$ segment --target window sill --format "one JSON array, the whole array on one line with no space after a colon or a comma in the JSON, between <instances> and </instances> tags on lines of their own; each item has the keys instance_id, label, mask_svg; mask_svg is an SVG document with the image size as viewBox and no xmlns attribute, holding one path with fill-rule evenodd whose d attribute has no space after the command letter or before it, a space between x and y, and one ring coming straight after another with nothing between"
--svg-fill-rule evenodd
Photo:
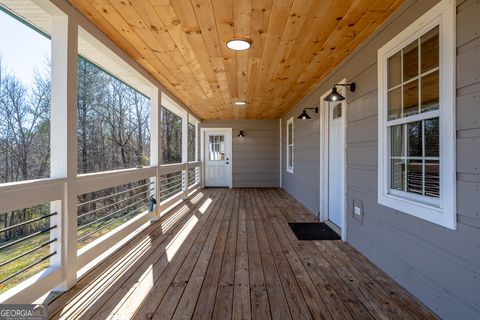
<instances>
[{"instance_id":1,"label":"window sill","mask_svg":"<svg viewBox=\"0 0 480 320\"><path fill-rule=\"evenodd\" d=\"M440 206L443 201L439 200L439 206L423 203L404 198L390 194L382 194L378 193L378 203L382 205L416 217L442 226L449 229L456 230L456 213L454 207L450 206L448 208Z\"/></svg>"}]
</instances>

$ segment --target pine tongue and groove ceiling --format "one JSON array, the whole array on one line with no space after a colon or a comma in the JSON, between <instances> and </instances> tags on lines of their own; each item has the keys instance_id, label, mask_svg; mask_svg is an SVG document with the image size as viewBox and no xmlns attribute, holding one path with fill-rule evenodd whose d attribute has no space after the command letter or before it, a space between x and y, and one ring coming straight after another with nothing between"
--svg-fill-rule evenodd
<instances>
[{"instance_id":1,"label":"pine tongue and groove ceiling","mask_svg":"<svg viewBox=\"0 0 480 320\"><path fill-rule=\"evenodd\" d=\"M90 0L68 0L73 5L180 100L202 119L277 119L291 108L399 7L405 0ZM226 48L226 41L233 38L245 38L252 42L252 48L242 52L236 52ZM238 100L246 100L248 105L241 108L232 104Z\"/></svg>"}]
</instances>

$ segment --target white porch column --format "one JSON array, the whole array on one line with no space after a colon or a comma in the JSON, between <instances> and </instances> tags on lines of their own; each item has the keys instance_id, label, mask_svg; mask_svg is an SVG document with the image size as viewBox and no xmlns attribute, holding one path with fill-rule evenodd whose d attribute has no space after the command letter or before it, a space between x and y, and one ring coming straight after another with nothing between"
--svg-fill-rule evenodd
<instances>
[{"instance_id":1,"label":"white porch column","mask_svg":"<svg viewBox=\"0 0 480 320\"><path fill-rule=\"evenodd\" d=\"M158 219L160 216L160 166L162 154L161 141L161 125L160 121L161 95L161 91L157 88L152 90L150 102L151 102L150 108L151 126L151 135L150 166L157 166L155 179L154 177L150 180L155 183L155 191L154 196L157 202L156 208L153 219Z\"/></svg>"},{"instance_id":2,"label":"white porch column","mask_svg":"<svg viewBox=\"0 0 480 320\"><path fill-rule=\"evenodd\" d=\"M182 122L182 163L187 164L188 162L188 129L189 117L189 113L184 111L183 113ZM188 199L188 165L185 165L185 168L182 172L182 183L183 199Z\"/></svg>"},{"instance_id":3,"label":"white porch column","mask_svg":"<svg viewBox=\"0 0 480 320\"><path fill-rule=\"evenodd\" d=\"M51 178L66 178L63 201L56 201L51 204L52 210L58 211L57 222L58 226L55 230L58 241L54 245L58 254L52 260L52 265L63 267L64 281L56 290L68 290L76 283L77 261L77 252L76 248L77 238L77 212L76 208L77 196L75 187L77 172L77 139L76 126L77 104L77 82L78 26L73 16L60 15L52 17L52 41L51 60L52 64L51 125Z\"/></svg>"}]
</instances>

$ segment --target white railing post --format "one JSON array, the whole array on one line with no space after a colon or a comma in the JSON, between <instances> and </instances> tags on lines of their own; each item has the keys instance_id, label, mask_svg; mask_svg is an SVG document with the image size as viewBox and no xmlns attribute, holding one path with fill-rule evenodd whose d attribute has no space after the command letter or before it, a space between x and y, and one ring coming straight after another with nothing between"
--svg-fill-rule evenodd
<instances>
[{"instance_id":1,"label":"white railing post","mask_svg":"<svg viewBox=\"0 0 480 320\"><path fill-rule=\"evenodd\" d=\"M161 91L157 88L152 90L150 102L151 131L151 133L150 166L156 166L156 173L155 177L150 179L151 182L154 182L155 189L153 195L157 202L156 208L152 218L156 219L160 218L160 166L162 153L161 142L161 124L160 119L161 97Z\"/></svg>"},{"instance_id":2,"label":"white railing post","mask_svg":"<svg viewBox=\"0 0 480 320\"><path fill-rule=\"evenodd\" d=\"M51 202L51 210L59 212L52 221L59 224L52 237L57 237L57 241L50 250L56 250L58 254L51 259L52 266L61 266L63 270L63 283L55 289L62 291L70 289L77 282L77 252L76 248L77 232L77 215L76 208L77 196L75 187L77 172L77 136L76 127L77 105L77 81L78 27L73 15L60 15L52 17L51 61L52 65L51 81L52 85L51 108L51 178L66 178L63 200Z\"/></svg>"}]
</instances>

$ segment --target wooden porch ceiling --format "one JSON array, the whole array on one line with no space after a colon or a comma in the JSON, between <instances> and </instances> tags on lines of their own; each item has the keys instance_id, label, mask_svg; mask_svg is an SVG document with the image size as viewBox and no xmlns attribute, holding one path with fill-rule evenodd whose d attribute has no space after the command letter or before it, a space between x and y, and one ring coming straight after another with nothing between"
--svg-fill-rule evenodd
<instances>
[{"instance_id":1,"label":"wooden porch ceiling","mask_svg":"<svg viewBox=\"0 0 480 320\"><path fill-rule=\"evenodd\" d=\"M398 8L405 0L182 0L69 0L72 4L159 81L202 119L269 119L277 118L287 111L297 102ZM253 48L244 52L234 52L226 47L226 41L233 38L244 38L251 41ZM249 104L244 107L235 107L232 102L245 99Z\"/></svg>"}]
</instances>

